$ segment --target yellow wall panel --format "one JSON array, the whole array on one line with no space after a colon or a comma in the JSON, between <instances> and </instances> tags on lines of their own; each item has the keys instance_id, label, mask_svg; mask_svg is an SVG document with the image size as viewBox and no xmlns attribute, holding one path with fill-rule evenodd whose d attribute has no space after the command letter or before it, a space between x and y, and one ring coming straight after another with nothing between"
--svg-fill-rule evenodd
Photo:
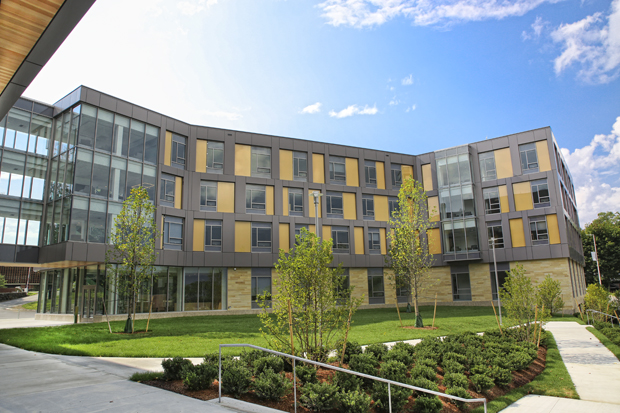
<instances>
[{"instance_id":1,"label":"yellow wall panel","mask_svg":"<svg viewBox=\"0 0 620 413\"><path fill-rule=\"evenodd\" d=\"M510 226L512 245L513 248L520 247L525 247L525 238L524 234L523 221L521 217L516 219L509 219Z\"/></svg>"},{"instance_id":2,"label":"yellow wall panel","mask_svg":"<svg viewBox=\"0 0 620 413\"><path fill-rule=\"evenodd\" d=\"M375 219L377 221L383 221L387 222L389 219L389 213L388 196L374 195Z\"/></svg>"},{"instance_id":3,"label":"yellow wall panel","mask_svg":"<svg viewBox=\"0 0 620 413\"><path fill-rule=\"evenodd\" d=\"M354 193L343 193L343 215L344 219L356 220L356 214L356 199Z\"/></svg>"},{"instance_id":4,"label":"yellow wall panel","mask_svg":"<svg viewBox=\"0 0 620 413\"><path fill-rule=\"evenodd\" d=\"M539 172L550 171L551 169L551 165L547 141L546 140L542 141L535 142L537 152L539 168Z\"/></svg>"},{"instance_id":5,"label":"yellow wall panel","mask_svg":"<svg viewBox=\"0 0 620 413\"><path fill-rule=\"evenodd\" d=\"M513 183L513 191L515 203L515 210L518 211L530 210L533 209L533 204L531 188L530 182L522 182L520 183Z\"/></svg>"},{"instance_id":6,"label":"yellow wall panel","mask_svg":"<svg viewBox=\"0 0 620 413\"><path fill-rule=\"evenodd\" d=\"M502 185L498 187L500 200L500 205L501 211L502 213L509 212L509 201L507 191L507 187L506 185Z\"/></svg>"},{"instance_id":7,"label":"yellow wall panel","mask_svg":"<svg viewBox=\"0 0 620 413\"><path fill-rule=\"evenodd\" d=\"M290 228L288 223L280 223L279 226L279 248L285 251L285 252L289 252L289 248L290 240L289 238L290 234Z\"/></svg>"},{"instance_id":8,"label":"yellow wall panel","mask_svg":"<svg viewBox=\"0 0 620 413\"><path fill-rule=\"evenodd\" d=\"M550 244L560 244L560 237L558 223L557 214L551 214L546 216Z\"/></svg>"},{"instance_id":9,"label":"yellow wall panel","mask_svg":"<svg viewBox=\"0 0 620 413\"><path fill-rule=\"evenodd\" d=\"M315 234L316 234L316 228L314 224L310 224L308 228L309 232L311 232Z\"/></svg>"},{"instance_id":10,"label":"yellow wall panel","mask_svg":"<svg viewBox=\"0 0 620 413\"><path fill-rule=\"evenodd\" d=\"M196 147L196 172L206 172L207 147L207 140L197 140Z\"/></svg>"},{"instance_id":11,"label":"yellow wall panel","mask_svg":"<svg viewBox=\"0 0 620 413\"><path fill-rule=\"evenodd\" d=\"M364 254L364 228L362 227L354 227L354 232L355 250L355 254Z\"/></svg>"},{"instance_id":12,"label":"yellow wall panel","mask_svg":"<svg viewBox=\"0 0 620 413\"><path fill-rule=\"evenodd\" d=\"M251 223L247 222L237 221L235 224L235 252L251 252Z\"/></svg>"},{"instance_id":13,"label":"yellow wall panel","mask_svg":"<svg viewBox=\"0 0 620 413\"><path fill-rule=\"evenodd\" d=\"M283 214L284 216L288 216L289 214L289 205L288 192L288 188L284 187L283 190Z\"/></svg>"},{"instance_id":14,"label":"yellow wall panel","mask_svg":"<svg viewBox=\"0 0 620 413\"><path fill-rule=\"evenodd\" d=\"M194 219L193 236L193 251L204 251L205 247L204 242L205 244L205 220L199 219Z\"/></svg>"},{"instance_id":15,"label":"yellow wall panel","mask_svg":"<svg viewBox=\"0 0 620 413\"><path fill-rule=\"evenodd\" d=\"M236 144L235 147L235 175L242 176L251 176L251 146L246 145Z\"/></svg>"},{"instance_id":16,"label":"yellow wall panel","mask_svg":"<svg viewBox=\"0 0 620 413\"><path fill-rule=\"evenodd\" d=\"M352 158L345 158L346 176L346 186L352 186L359 187L359 174L358 159Z\"/></svg>"},{"instance_id":17,"label":"yellow wall panel","mask_svg":"<svg viewBox=\"0 0 620 413\"><path fill-rule=\"evenodd\" d=\"M314 218L315 218L315 211L314 198L313 194L314 190L309 190L309 217ZM319 218L321 218L322 210L322 196L320 196L319 199L318 212Z\"/></svg>"},{"instance_id":18,"label":"yellow wall panel","mask_svg":"<svg viewBox=\"0 0 620 413\"><path fill-rule=\"evenodd\" d=\"M274 187L272 186L266 186L266 215L274 215Z\"/></svg>"},{"instance_id":19,"label":"yellow wall panel","mask_svg":"<svg viewBox=\"0 0 620 413\"><path fill-rule=\"evenodd\" d=\"M279 153L280 157L280 180L293 180L293 153L292 151L280 149Z\"/></svg>"},{"instance_id":20,"label":"yellow wall panel","mask_svg":"<svg viewBox=\"0 0 620 413\"><path fill-rule=\"evenodd\" d=\"M423 186L425 191L432 191L433 189L433 182L432 177L431 164L424 164L426 165L422 165L422 176Z\"/></svg>"},{"instance_id":21,"label":"yellow wall panel","mask_svg":"<svg viewBox=\"0 0 620 413\"><path fill-rule=\"evenodd\" d=\"M428 206L428 212L429 220L432 222L436 222L440 221L439 208L439 203L438 198L439 197L435 196L433 197L429 197L427 198Z\"/></svg>"},{"instance_id":22,"label":"yellow wall panel","mask_svg":"<svg viewBox=\"0 0 620 413\"><path fill-rule=\"evenodd\" d=\"M442 254L441 246L440 233L440 228L434 228L427 231L427 235L429 246L428 244L430 254Z\"/></svg>"},{"instance_id":23,"label":"yellow wall panel","mask_svg":"<svg viewBox=\"0 0 620 413\"><path fill-rule=\"evenodd\" d=\"M165 151L164 158L164 164L168 166L172 165L171 164L171 151L172 137L172 133L168 131L167 130L165 135L164 150Z\"/></svg>"},{"instance_id":24,"label":"yellow wall panel","mask_svg":"<svg viewBox=\"0 0 620 413\"><path fill-rule=\"evenodd\" d=\"M384 255L387 253L386 244L386 229L384 228L380 228L380 246L381 254Z\"/></svg>"},{"instance_id":25,"label":"yellow wall panel","mask_svg":"<svg viewBox=\"0 0 620 413\"><path fill-rule=\"evenodd\" d=\"M496 168L497 179L508 178L513 176L512 162L509 148L505 148L503 149L495 150L494 153Z\"/></svg>"},{"instance_id":26,"label":"yellow wall panel","mask_svg":"<svg viewBox=\"0 0 620 413\"><path fill-rule=\"evenodd\" d=\"M413 179L413 167L408 165L401 165L401 170L403 182L408 177L412 177Z\"/></svg>"},{"instance_id":27,"label":"yellow wall panel","mask_svg":"<svg viewBox=\"0 0 620 413\"><path fill-rule=\"evenodd\" d=\"M332 238L331 230L331 226L323 225L322 228L322 239L324 240L328 240Z\"/></svg>"},{"instance_id":28,"label":"yellow wall panel","mask_svg":"<svg viewBox=\"0 0 620 413\"><path fill-rule=\"evenodd\" d=\"M376 173L377 185L377 189L385 189L385 167L384 162L376 161L378 162L375 162Z\"/></svg>"},{"instance_id":29,"label":"yellow wall panel","mask_svg":"<svg viewBox=\"0 0 620 413\"><path fill-rule=\"evenodd\" d=\"M174 207L178 209L182 209L182 198L183 178L181 177L175 177L175 196Z\"/></svg>"},{"instance_id":30,"label":"yellow wall panel","mask_svg":"<svg viewBox=\"0 0 620 413\"><path fill-rule=\"evenodd\" d=\"M234 213L234 183L230 182L218 182L217 189L217 211L220 212L230 213Z\"/></svg>"},{"instance_id":31,"label":"yellow wall panel","mask_svg":"<svg viewBox=\"0 0 620 413\"><path fill-rule=\"evenodd\" d=\"M325 174L324 155L320 154L312 153L312 159L313 181L315 183L325 183Z\"/></svg>"}]
</instances>

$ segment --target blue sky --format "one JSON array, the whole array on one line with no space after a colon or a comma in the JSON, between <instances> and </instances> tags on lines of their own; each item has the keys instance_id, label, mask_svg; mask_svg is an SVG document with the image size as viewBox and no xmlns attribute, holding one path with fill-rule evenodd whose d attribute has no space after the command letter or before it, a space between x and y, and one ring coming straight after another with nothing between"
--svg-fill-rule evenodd
<instances>
[{"instance_id":1,"label":"blue sky","mask_svg":"<svg viewBox=\"0 0 620 413\"><path fill-rule=\"evenodd\" d=\"M547 1L537 0L98 0L25 93L29 97L51 103L83 84L190 123L416 154L550 125L564 152L575 180L582 225L592 220L599 211L620 210L620 21L620 0Z\"/></svg>"}]
</instances>

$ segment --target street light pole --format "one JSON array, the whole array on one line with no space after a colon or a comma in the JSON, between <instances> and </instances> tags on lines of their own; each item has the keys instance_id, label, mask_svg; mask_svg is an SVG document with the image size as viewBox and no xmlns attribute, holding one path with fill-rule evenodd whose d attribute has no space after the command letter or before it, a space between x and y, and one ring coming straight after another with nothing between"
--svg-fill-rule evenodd
<instances>
[{"instance_id":1,"label":"street light pole","mask_svg":"<svg viewBox=\"0 0 620 413\"><path fill-rule=\"evenodd\" d=\"M316 234L320 239L319 220L318 208L319 206L319 199L321 195L322 194L318 191L314 191L313 193L315 209L315 226Z\"/></svg>"},{"instance_id":2,"label":"street light pole","mask_svg":"<svg viewBox=\"0 0 620 413\"><path fill-rule=\"evenodd\" d=\"M493 253L494 269L496 285L497 298L498 302L499 315L500 325L503 324L502 321L501 302L500 293L499 289L500 289L497 270L496 256L495 249L495 243L496 239L494 237L489 240L492 242Z\"/></svg>"},{"instance_id":3,"label":"street light pole","mask_svg":"<svg viewBox=\"0 0 620 413\"><path fill-rule=\"evenodd\" d=\"M598 276L599 280L599 284L602 285L602 283L600 269L598 257L597 249L596 245L595 236L594 234L589 234L593 237L594 245L594 252L595 258L594 256L597 266Z\"/></svg>"}]
</instances>

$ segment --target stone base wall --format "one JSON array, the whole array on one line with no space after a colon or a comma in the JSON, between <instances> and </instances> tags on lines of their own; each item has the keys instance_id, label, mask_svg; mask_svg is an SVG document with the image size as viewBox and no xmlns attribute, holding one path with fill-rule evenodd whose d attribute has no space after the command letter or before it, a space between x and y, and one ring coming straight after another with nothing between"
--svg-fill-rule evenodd
<instances>
[{"instance_id":1,"label":"stone base wall","mask_svg":"<svg viewBox=\"0 0 620 413\"><path fill-rule=\"evenodd\" d=\"M436 296L438 302L453 302L452 293L452 289L450 267L445 266L443 267L434 267L430 269L428 274L425 277L425 285L428 285L419 294L419 302L430 303L434 304Z\"/></svg>"},{"instance_id":2,"label":"stone base wall","mask_svg":"<svg viewBox=\"0 0 620 413\"><path fill-rule=\"evenodd\" d=\"M355 287L352 294L353 298L359 298L363 297L362 305L369 305L368 294L368 274L366 268L349 268L349 277L350 285Z\"/></svg>"},{"instance_id":3,"label":"stone base wall","mask_svg":"<svg viewBox=\"0 0 620 413\"><path fill-rule=\"evenodd\" d=\"M251 310L251 268L236 268L236 271L232 268L228 268L228 305L231 310Z\"/></svg>"},{"instance_id":4,"label":"stone base wall","mask_svg":"<svg viewBox=\"0 0 620 413\"><path fill-rule=\"evenodd\" d=\"M24 292L2 292L4 293L0 293L0 302L5 301L26 297L28 293Z\"/></svg>"}]
</instances>

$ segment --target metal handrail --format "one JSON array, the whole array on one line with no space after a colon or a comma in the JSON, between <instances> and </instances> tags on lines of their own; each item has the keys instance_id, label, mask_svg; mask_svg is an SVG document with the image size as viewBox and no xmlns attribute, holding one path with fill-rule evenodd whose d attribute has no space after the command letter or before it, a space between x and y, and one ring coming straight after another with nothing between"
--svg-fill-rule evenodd
<instances>
[{"instance_id":1,"label":"metal handrail","mask_svg":"<svg viewBox=\"0 0 620 413\"><path fill-rule=\"evenodd\" d=\"M383 382L388 384L388 394L389 412L392 413L391 398L391 385L394 385L443 397L463 402L469 403L482 402L484 405L484 412L487 413L487 402L486 398L467 399L459 397L398 382L387 379L366 374L306 359L299 357L249 344L219 344L219 374L218 378L219 394L219 403L221 403L221 392L222 356L222 347L248 347L292 359L293 363L294 400L295 412L297 412L296 370L295 361L298 361L350 374L377 381Z\"/></svg>"},{"instance_id":2,"label":"metal handrail","mask_svg":"<svg viewBox=\"0 0 620 413\"><path fill-rule=\"evenodd\" d=\"M596 310L591 309L587 309L586 312L587 322L589 326L590 324L591 326L590 321L589 313L597 313L605 316L610 318L612 327L613 329L613 319L617 320L619 327L620 325L620 318L616 317L616 316L601 312ZM594 315L592 318L594 322Z\"/></svg>"}]
</instances>

